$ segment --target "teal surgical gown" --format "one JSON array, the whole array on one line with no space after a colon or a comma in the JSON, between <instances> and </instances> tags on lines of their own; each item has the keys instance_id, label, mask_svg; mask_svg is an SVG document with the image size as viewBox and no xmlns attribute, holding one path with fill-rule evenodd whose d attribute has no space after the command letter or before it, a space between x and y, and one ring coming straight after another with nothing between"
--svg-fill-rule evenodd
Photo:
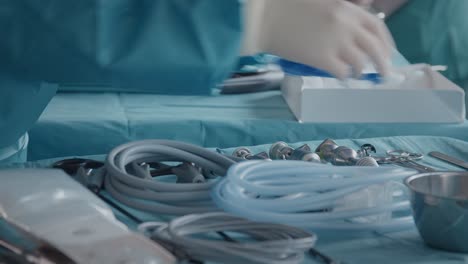
<instances>
[{"instance_id":1,"label":"teal surgical gown","mask_svg":"<svg viewBox=\"0 0 468 264\"><path fill-rule=\"evenodd\" d=\"M24 133L30 129L56 92L57 86L52 84L28 81L20 81L4 75L0 75L0 163L11 162L21 162L26 161L26 157L28 140L28 136Z\"/></svg>"},{"instance_id":2,"label":"teal surgical gown","mask_svg":"<svg viewBox=\"0 0 468 264\"><path fill-rule=\"evenodd\" d=\"M6 0L0 2L0 125L0 149L11 149L38 118L55 91L57 85L61 91L103 91L140 92L170 94L209 94L214 87L229 75L236 63L240 48L242 28L242 5L240 0Z\"/></svg>"},{"instance_id":3,"label":"teal surgical gown","mask_svg":"<svg viewBox=\"0 0 468 264\"><path fill-rule=\"evenodd\" d=\"M240 0L65 0L9 0L0 2L0 28L2 36L0 43L0 63L1 71L28 79L59 84L63 90L149 92L171 94L208 94L214 86L226 77L235 65L239 51L242 27Z\"/></svg>"}]
</instances>

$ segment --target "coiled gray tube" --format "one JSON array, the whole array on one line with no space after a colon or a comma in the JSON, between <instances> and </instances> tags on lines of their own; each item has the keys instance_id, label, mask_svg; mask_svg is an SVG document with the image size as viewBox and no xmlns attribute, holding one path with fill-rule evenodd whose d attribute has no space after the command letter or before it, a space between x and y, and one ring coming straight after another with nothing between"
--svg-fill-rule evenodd
<instances>
[{"instance_id":1,"label":"coiled gray tube","mask_svg":"<svg viewBox=\"0 0 468 264\"><path fill-rule=\"evenodd\" d=\"M198 260L226 263L265 263L272 264L301 263L304 258L304 253L315 245L317 239L316 235L304 231L300 229L279 224L255 222L227 214L215 212L211 213L186 215L173 220L169 223L148 222L140 225L139 230L155 240L169 241L183 251ZM239 241L220 241L211 237L214 232L232 232L243 235ZM246 236L250 238L246 240Z\"/></svg>"},{"instance_id":2,"label":"coiled gray tube","mask_svg":"<svg viewBox=\"0 0 468 264\"><path fill-rule=\"evenodd\" d=\"M167 162L188 162L220 176L224 176L228 168L236 162L220 154L194 145L176 141L164 140L143 140L121 145L112 150L107 157L106 162L105 188L114 199L130 207L148 212L161 214L176 215L217 211L210 198L210 190L217 181L216 179L201 183L172 183L156 181L144 170L134 170L130 173L127 169L127 165L134 163Z\"/></svg>"}]
</instances>

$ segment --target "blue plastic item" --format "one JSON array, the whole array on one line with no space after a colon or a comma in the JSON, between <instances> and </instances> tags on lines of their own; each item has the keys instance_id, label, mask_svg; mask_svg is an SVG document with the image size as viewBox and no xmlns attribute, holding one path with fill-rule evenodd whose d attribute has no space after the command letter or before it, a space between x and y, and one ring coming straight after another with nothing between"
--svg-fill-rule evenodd
<instances>
[{"instance_id":1,"label":"blue plastic item","mask_svg":"<svg viewBox=\"0 0 468 264\"><path fill-rule=\"evenodd\" d=\"M276 63L281 66L281 67L286 74L300 76L311 76L329 78L335 78L334 76L327 72L323 70L288 60L279 57ZM382 78L380 74L376 73L367 73L362 75L360 79L370 81L376 84L382 83Z\"/></svg>"}]
</instances>

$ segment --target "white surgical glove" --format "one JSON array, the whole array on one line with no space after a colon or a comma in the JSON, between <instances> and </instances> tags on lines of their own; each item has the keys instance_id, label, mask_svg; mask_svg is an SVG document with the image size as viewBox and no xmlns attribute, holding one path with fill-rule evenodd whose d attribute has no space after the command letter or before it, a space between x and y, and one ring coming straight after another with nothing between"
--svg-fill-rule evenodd
<instances>
[{"instance_id":1,"label":"white surgical glove","mask_svg":"<svg viewBox=\"0 0 468 264\"><path fill-rule=\"evenodd\" d=\"M375 0L347 0L355 4L366 7L371 6L374 1Z\"/></svg>"},{"instance_id":2,"label":"white surgical glove","mask_svg":"<svg viewBox=\"0 0 468 264\"><path fill-rule=\"evenodd\" d=\"M251 0L247 4L246 8L251 10L251 6L256 5L256 12L247 9L247 27L252 26L252 30L247 29L246 42L250 48L243 50L249 52L258 51L271 53L291 60L323 69L341 79L350 77L352 73L359 75L366 64L370 62L374 63L378 71L385 76L389 73L391 54L394 45L393 40L388 30L382 21L361 8L347 1L339 0ZM260 9L257 5L264 5Z\"/></svg>"}]
</instances>

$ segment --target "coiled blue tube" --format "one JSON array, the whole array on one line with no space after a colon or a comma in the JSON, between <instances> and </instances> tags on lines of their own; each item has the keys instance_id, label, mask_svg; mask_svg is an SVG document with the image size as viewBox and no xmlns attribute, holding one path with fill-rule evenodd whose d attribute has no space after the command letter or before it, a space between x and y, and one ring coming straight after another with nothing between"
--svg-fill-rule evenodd
<instances>
[{"instance_id":1,"label":"coiled blue tube","mask_svg":"<svg viewBox=\"0 0 468 264\"><path fill-rule=\"evenodd\" d=\"M401 182L405 178L412 175L414 171L400 168L386 167L338 167L295 161L275 161L271 162L254 161L240 163L233 166L228 170L227 177L216 185L211 194L216 205L228 212L257 221L265 221L279 223L308 228L387 232L405 229L414 226L410 215L393 219L392 212L401 211L409 211L409 204L407 200L396 202L389 201L377 203L371 206L362 205L357 208L338 208L349 196L361 192L365 192L370 186L383 186L391 182ZM383 221L375 221L376 216L381 214L389 214L391 218ZM364 223L355 219L366 219ZM377 198L370 195L367 199Z\"/></svg>"}]
</instances>

